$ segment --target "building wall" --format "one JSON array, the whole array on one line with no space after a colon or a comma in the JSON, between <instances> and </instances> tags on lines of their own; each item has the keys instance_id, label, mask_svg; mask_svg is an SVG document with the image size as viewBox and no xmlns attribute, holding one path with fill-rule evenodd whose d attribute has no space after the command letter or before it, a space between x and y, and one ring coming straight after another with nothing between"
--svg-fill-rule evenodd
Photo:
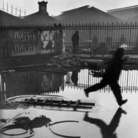
<instances>
[{"instance_id":1,"label":"building wall","mask_svg":"<svg viewBox=\"0 0 138 138\"><path fill-rule=\"evenodd\" d=\"M56 30L51 30L43 29L39 30L35 29L27 29L23 28L25 29L3 29L1 30L0 41L0 52L1 58L4 58L16 56L35 55L38 54L57 53L61 53L62 51L63 38L61 33Z\"/></svg>"}]
</instances>

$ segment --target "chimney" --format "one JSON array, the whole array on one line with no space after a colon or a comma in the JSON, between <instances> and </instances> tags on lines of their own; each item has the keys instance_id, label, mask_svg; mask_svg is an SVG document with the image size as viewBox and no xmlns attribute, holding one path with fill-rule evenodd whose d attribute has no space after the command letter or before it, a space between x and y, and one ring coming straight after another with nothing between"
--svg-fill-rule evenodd
<instances>
[{"instance_id":1,"label":"chimney","mask_svg":"<svg viewBox=\"0 0 138 138\"><path fill-rule=\"evenodd\" d=\"M40 13L44 13L48 14L47 9L47 3L49 2L41 1L43 2L38 2L39 6L39 11Z\"/></svg>"}]
</instances>

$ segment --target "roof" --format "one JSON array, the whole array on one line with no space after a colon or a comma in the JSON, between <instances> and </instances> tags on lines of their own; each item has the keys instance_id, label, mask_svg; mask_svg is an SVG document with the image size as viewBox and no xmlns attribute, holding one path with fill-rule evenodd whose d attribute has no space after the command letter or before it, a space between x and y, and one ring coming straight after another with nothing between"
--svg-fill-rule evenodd
<instances>
[{"instance_id":1,"label":"roof","mask_svg":"<svg viewBox=\"0 0 138 138\"><path fill-rule=\"evenodd\" d=\"M0 10L0 26L4 26L19 25L50 25L56 23L57 23L61 22L56 19L48 15L47 10L47 2L43 1L42 2L38 2L39 7L39 11L34 13L27 16L24 16L23 19L20 18L7 13Z\"/></svg>"},{"instance_id":2,"label":"roof","mask_svg":"<svg viewBox=\"0 0 138 138\"><path fill-rule=\"evenodd\" d=\"M35 12L37 13L34 13L24 17L24 19L26 22L26 24L37 25L46 25L55 23L59 23L60 22L56 19L50 16L45 12L46 13L39 12Z\"/></svg>"},{"instance_id":3,"label":"roof","mask_svg":"<svg viewBox=\"0 0 138 138\"><path fill-rule=\"evenodd\" d=\"M138 13L137 15L127 20L126 21L126 22L131 23L132 22L133 23L137 23L138 21Z\"/></svg>"},{"instance_id":4,"label":"roof","mask_svg":"<svg viewBox=\"0 0 138 138\"><path fill-rule=\"evenodd\" d=\"M88 8L89 6L90 5L86 5L82 7L80 7L66 11L63 11L62 14L66 14L67 12L67 14L72 13L74 14L74 12L78 12Z\"/></svg>"},{"instance_id":5,"label":"roof","mask_svg":"<svg viewBox=\"0 0 138 138\"><path fill-rule=\"evenodd\" d=\"M27 24L32 25L50 25L55 23L59 23L60 22L56 19L50 16L49 15L47 11L47 3L49 2L42 1L40 2L38 2L39 9L38 12L36 12L27 16L24 17L24 21L25 20Z\"/></svg>"},{"instance_id":6,"label":"roof","mask_svg":"<svg viewBox=\"0 0 138 138\"><path fill-rule=\"evenodd\" d=\"M129 10L136 8L138 8L138 5L133 5L135 6L132 6L120 8L108 10L107 12L116 12L120 11Z\"/></svg>"},{"instance_id":7,"label":"roof","mask_svg":"<svg viewBox=\"0 0 138 138\"><path fill-rule=\"evenodd\" d=\"M59 20L63 23L106 23L117 22L121 21L121 20L111 15L96 8L94 7L85 6L75 9L63 12L61 15L54 17Z\"/></svg>"},{"instance_id":8,"label":"roof","mask_svg":"<svg viewBox=\"0 0 138 138\"><path fill-rule=\"evenodd\" d=\"M17 17L5 12L1 10L0 11L0 26L6 26L17 25L21 25L25 22L23 20Z\"/></svg>"},{"instance_id":9,"label":"roof","mask_svg":"<svg viewBox=\"0 0 138 138\"><path fill-rule=\"evenodd\" d=\"M109 14L120 19L124 21L126 21L132 18L133 18L138 15L138 5L134 5L136 6L133 6L121 8L110 10L108 12Z\"/></svg>"}]
</instances>

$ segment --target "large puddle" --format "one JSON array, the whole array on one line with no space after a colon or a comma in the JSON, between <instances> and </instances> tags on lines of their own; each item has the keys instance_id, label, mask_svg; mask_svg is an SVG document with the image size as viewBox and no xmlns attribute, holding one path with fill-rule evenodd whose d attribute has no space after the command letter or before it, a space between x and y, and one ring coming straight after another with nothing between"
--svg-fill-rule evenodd
<instances>
[{"instance_id":1,"label":"large puddle","mask_svg":"<svg viewBox=\"0 0 138 138\"><path fill-rule=\"evenodd\" d=\"M137 109L138 101L138 95L137 91L138 87L138 83L137 79L138 75L138 70L131 70L127 71L123 70L119 82L120 86L121 84L122 95L124 99L128 99L128 102L120 108L117 104L112 92L108 86L105 88L96 92L90 93L87 99L84 93L83 89L100 81L101 77L99 76L101 75L99 71L92 75L91 71L87 69L79 70L79 69L72 72L68 72L67 74L61 72L39 71L34 71L34 70L2 72L0 76L0 103L1 101L0 110L0 129L5 125L5 130L2 129L0 136L0 138L21 138L30 137L39 138L37 137L46 138L53 138L68 137L95 138L137 138L138 132L138 113ZM95 103L92 109L77 109L75 110L71 108L47 107L39 105L32 106L18 104L14 103L9 105L6 100L11 97L17 96L19 95L37 95L46 96L50 95L57 96L55 95L61 96L74 101L79 99ZM20 127L25 124L28 127Z\"/></svg>"}]
</instances>

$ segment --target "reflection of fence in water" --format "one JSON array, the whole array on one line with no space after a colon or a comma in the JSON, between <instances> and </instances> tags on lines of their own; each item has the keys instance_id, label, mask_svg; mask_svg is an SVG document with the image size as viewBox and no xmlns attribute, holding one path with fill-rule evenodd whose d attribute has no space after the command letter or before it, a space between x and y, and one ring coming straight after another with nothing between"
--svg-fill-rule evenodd
<instances>
[{"instance_id":1,"label":"reflection of fence in water","mask_svg":"<svg viewBox=\"0 0 138 138\"><path fill-rule=\"evenodd\" d=\"M136 92L138 90L138 86L121 86L121 90L126 92L129 91L131 92L134 91ZM79 89L83 89L88 87L90 85L82 84L78 84L78 86L73 85L75 84L69 83L71 84L65 84L66 87L76 88ZM110 92L111 90L111 88L107 86L106 87L98 91L103 92Z\"/></svg>"},{"instance_id":2,"label":"reflection of fence in water","mask_svg":"<svg viewBox=\"0 0 138 138\"><path fill-rule=\"evenodd\" d=\"M128 71L130 70L126 71L123 70L119 80L119 83L121 87L122 91L137 91L138 89L138 81L137 79L138 75L138 71L136 70ZM89 74L89 70L85 69L87 70L81 70L81 71L78 75L78 86L77 86L78 88L83 89L88 87L99 82L100 82L101 78L102 77L93 77L93 76ZM109 91L111 90L109 86L106 87L100 90L101 91ZM65 86L74 88L75 87L74 84L70 83L71 84L65 84Z\"/></svg>"},{"instance_id":3,"label":"reflection of fence in water","mask_svg":"<svg viewBox=\"0 0 138 138\"><path fill-rule=\"evenodd\" d=\"M33 76L36 76L34 75L41 76L35 72L33 73L29 73L31 78L33 77L34 79L30 79L26 82L31 82L26 84L26 85L22 82L20 77L18 78L21 82L20 84L23 84L21 88L17 91L12 91L12 87L13 89L15 84L13 82L10 86L12 86L8 88L4 88L5 84L8 87L8 82L7 85L2 80L1 74L0 77L0 100L3 100L7 98L5 97L9 97L21 94L26 94L26 92L30 94L32 93L34 94L37 90L37 93L39 89L38 88L39 83L38 82L38 78ZM119 83L121 86L122 91L137 91L138 89L138 81L137 79L138 75L138 71L136 70L130 71L125 71L123 70L121 75L120 78ZM73 83L65 84L64 83L64 87L70 87L74 88L83 89L88 87L94 84L99 82L101 79L101 77L94 77L90 74L88 69L84 69L86 70L81 70L79 74L78 75L78 85L76 86L75 87ZM53 87L50 92L54 93L58 93L60 91L56 88L61 86L61 82L58 86L54 84L54 85L58 87ZM108 86L103 89L99 91L109 91L111 90L109 86ZM48 94L46 93L48 92L42 91L38 93L42 95ZM57 79L56 84L58 84L57 82L60 82L60 78L61 77L57 76L58 79ZM31 86L28 92L27 90L29 84L29 87L31 84L32 88ZM14 79L11 79L12 81L12 83ZM15 78L15 76L13 77ZM32 81L34 80L34 82ZM8 79L9 81L9 78Z\"/></svg>"}]
</instances>

